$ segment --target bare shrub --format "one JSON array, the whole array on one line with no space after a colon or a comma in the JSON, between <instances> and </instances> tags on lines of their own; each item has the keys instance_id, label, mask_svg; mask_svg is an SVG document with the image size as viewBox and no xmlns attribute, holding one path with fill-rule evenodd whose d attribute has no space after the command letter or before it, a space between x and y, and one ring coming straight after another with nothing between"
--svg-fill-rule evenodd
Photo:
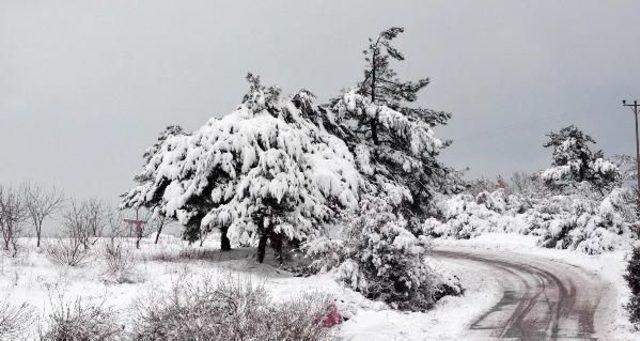
<instances>
[{"instance_id":1,"label":"bare shrub","mask_svg":"<svg viewBox=\"0 0 640 341\"><path fill-rule=\"evenodd\" d=\"M63 237L58 237L47 243L45 250L45 254L50 261L57 264L67 266L79 266L85 263L89 259L89 255L88 251L85 247L82 240L78 238L72 237L67 238Z\"/></svg>"},{"instance_id":2,"label":"bare shrub","mask_svg":"<svg viewBox=\"0 0 640 341\"><path fill-rule=\"evenodd\" d=\"M117 340L121 340L124 334L123 326L116 322L115 313L110 309L105 308L102 304L95 305L89 304L83 304L79 298L71 303L67 303L61 298L48 317L48 325L45 332L40 338L44 341L70 341Z\"/></svg>"},{"instance_id":3,"label":"bare shrub","mask_svg":"<svg viewBox=\"0 0 640 341\"><path fill-rule=\"evenodd\" d=\"M63 216L64 225L67 236L81 242L85 249L88 249L95 244L103 232L108 223L107 208L103 203L95 199L81 201L73 200Z\"/></svg>"},{"instance_id":4,"label":"bare shrub","mask_svg":"<svg viewBox=\"0 0 640 341\"><path fill-rule=\"evenodd\" d=\"M230 277L212 284L208 281L197 284L175 284L171 293L146 297L139 301L133 328L133 337L138 340L184 340L185 334L191 340L324 340L329 338L329 329L322 326L321 322L330 305L328 299L321 295L310 295L286 303L275 303L263 286L254 285L250 282L235 280Z\"/></svg>"},{"instance_id":5,"label":"bare shrub","mask_svg":"<svg viewBox=\"0 0 640 341\"><path fill-rule=\"evenodd\" d=\"M25 303L19 306L13 306L3 301L0 301L0 340L7 340L18 339L20 338L31 321L31 316L32 310L30 306Z\"/></svg>"},{"instance_id":6,"label":"bare shrub","mask_svg":"<svg viewBox=\"0 0 640 341\"><path fill-rule=\"evenodd\" d=\"M206 260L217 261L221 260L222 255L220 249L203 249L185 248L187 249L175 250L159 250L161 251L147 253L142 256L145 261L176 262L194 260Z\"/></svg>"},{"instance_id":7,"label":"bare shrub","mask_svg":"<svg viewBox=\"0 0 640 341\"><path fill-rule=\"evenodd\" d=\"M102 254L106 265L105 275L110 279L118 283L132 282L131 278L135 265L135 260L133 250L129 247L125 241L119 238L112 238L106 243L104 245Z\"/></svg>"},{"instance_id":8,"label":"bare shrub","mask_svg":"<svg viewBox=\"0 0 640 341\"><path fill-rule=\"evenodd\" d=\"M318 293L307 293L286 302L275 305L272 309L273 312L269 316L271 320L269 323L277 327L271 329L271 340L322 340L329 339L329 329L323 325L322 319L328 312L332 304L332 300L326 295Z\"/></svg>"}]
</instances>

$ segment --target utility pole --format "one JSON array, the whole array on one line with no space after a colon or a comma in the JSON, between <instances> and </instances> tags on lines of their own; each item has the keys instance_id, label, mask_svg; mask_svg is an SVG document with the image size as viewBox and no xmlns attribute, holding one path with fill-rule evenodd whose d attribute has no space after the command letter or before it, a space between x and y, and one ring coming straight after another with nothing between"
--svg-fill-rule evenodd
<instances>
[{"instance_id":1,"label":"utility pole","mask_svg":"<svg viewBox=\"0 0 640 341\"><path fill-rule=\"evenodd\" d=\"M633 104L627 104L626 100L623 100L622 103L623 106L632 108L634 114L635 124L636 151L636 165L637 171L636 175L637 179L637 193L636 193L637 211L638 215L640 215L640 147L638 127L638 108L640 105L637 100L633 100Z\"/></svg>"}]
</instances>

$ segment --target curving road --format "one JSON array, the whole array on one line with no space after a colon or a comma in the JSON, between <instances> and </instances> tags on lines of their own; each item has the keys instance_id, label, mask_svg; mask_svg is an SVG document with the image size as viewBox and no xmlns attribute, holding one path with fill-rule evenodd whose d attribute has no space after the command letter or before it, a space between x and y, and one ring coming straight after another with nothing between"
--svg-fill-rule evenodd
<instances>
[{"instance_id":1,"label":"curving road","mask_svg":"<svg viewBox=\"0 0 640 341\"><path fill-rule=\"evenodd\" d=\"M435 258L462 263L477 269L482 268L482 273L498 280L503 292L502 297L498 303L475 320L470 326L468 339L489 339L500 338L522 340L584 340L607 339L606 331L611 324L614 291L608 283L594 274L575 266L560 262L536 257L524 256L509 252L493 251L460 250L438 248L432 251Z\"/></svg>"}]
</instances>

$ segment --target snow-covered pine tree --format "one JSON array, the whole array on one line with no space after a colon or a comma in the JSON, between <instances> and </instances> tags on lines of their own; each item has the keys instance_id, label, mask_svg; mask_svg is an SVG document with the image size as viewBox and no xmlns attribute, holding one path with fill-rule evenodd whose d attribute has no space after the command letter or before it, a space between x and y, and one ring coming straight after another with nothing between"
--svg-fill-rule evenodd
<instances>
[{"instance_id":1,"label":"snow-covered pine tree","mask_svg":"<svg viewBox=\"0 0 640 341\"><path fill-rule=\"evenodd\" d=\"M391 61L404 61L404 56L391 43L405 29L398 27L392 27L380 33L376 39L369 39L369 45L364 52L366 64L364 72L364 80L332 102L333 120L334 125L325 124L328 130L345 140L354 154L360 170L377 189L380 195L390 197L395 209L399 209L410 221L409 225L415 228L419 225L434 194L440 192L455 192L463 189L454 171L441 163L437 158L440 151L451 143L438 139L432 128L437 125L445 124L451 116L449 113L411 105L416 101L419 92L429 84L429 79L425 78L414 81L404 81L399 78L391 65Z\"/></svg>"},{"instance_id":2,"label":"snow-covered pine tree","mask_svg":"<svg viewBox=\"0 0 640 341\"><path fill-rule=\"evenodd\" d=\"M435 137L433 127L446 122L451 114L410 106L417 99L417 93L428 84L428 79L411 82L399 80L390 64L391 60L401 61L405 58L390 42L401 32L403 28L391 28L382 32L376 40L371 39L368 49L364 51L367 64L363 81L326 106L328 112L321 126L345 141L354 156L358 169L366 181L357 212L346 219L341 226L326 231L324 236L306 244L307 253L313 260L310 268L318 272L336 267L343 282L372 299L382 300L400 309L417 310L428 309L442 294L459 293L459 285L455 279L441 275L425 264L429 244L422 234L421 223L427 212L432 197L438 193L462 190L459 174L441 164L437 159L440 150L449 144Z\"/></svg>"},{"instance_id":3,"label":"snow-covered pine tree","mask_svg":"<svg viewBox=\"0 0 640 341\"><path fill-rule=\"evenodd\" d=\"M211 119L206 125L189 135L172 135L165 139L150 157L140 175L136 177L137 186L124 195L123 207L135 207L153 205L163 214L175 218L185 226L184 237L190 241L196 241L202 231L217 228L234 243L258 243L258 260L262 261L267 240L278 249L284 241L304 241L312 236L321 225L334 217L336 212L344 208L356 206L362 181L351 154L343 142L317 126L312 119L324 115L314 109L313 96L307 91L301 91L293 96L283 96L277 87L264 87L258 77L248 74L250 89L234 112L219 118Z\"/></svg>"},{"instance_id":4,"label":"snow-covered pine tree","mask_svg":"<svg viewBox=\"0 0 640 341\"><path fill-rule=\"evenodd\" d=\"M597 143L591 136L584 133L574 125L570 125L561 129L557 132L551 132L547 135L549 139L544 145L545 148L552 148L552 167L542 172L542 178L550 188L563 190L569 188L574 188L583 182L587 182L602 195L614 185L621 178L617 165L605 159L602 150L592 150L591 146Z\"/></svg>"}]
</instances>

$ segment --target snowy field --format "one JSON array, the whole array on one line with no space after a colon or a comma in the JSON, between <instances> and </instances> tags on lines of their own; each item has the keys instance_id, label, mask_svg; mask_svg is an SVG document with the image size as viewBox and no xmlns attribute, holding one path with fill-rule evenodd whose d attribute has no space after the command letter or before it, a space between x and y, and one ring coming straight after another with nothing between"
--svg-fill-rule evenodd
<instances>
[{"instance_id":1,"label":"snowy field","mask_svg":"<svg viewBox=\"0 0 640 341\"><path fill-rule=\"evenodd\" d=\"M5 257L0 258L0 290L4 299L15 306L27 303L32 308L36 323L31 325L28 337L34 339L43 328L48 315L61 301L70 304L79 298L84 302L104 305L117 311L121 323L126 326L132 317L136 302L144 297L142 293L163 293L170 289L173 283L180 281L218 280L227 275L265 285L275 300L285 300L310 292L319 292L328 294L335 299L342 315L350 319L334 328L333 337L354 340L394 340L455 339L464 334L466 328L472 319L497 301L500 295L496 281L470 269L456 268L456 264L446 264L450 270L459 275L467 293L461 297L447 297L441 300L434 309L426 313L408 313L390 309L384 304L366 300L359 294L338 284L329 273L307 277L296 277L272 264L259 264L254 261L255 249L237 249L223 254L217 249L218 241L211 237L202 247L189 245L175 237L164 234L156 246L151 239L144 239L140 249L135 251L135 267L123 283L114 282L106 273L106 266L98 251L101 246L95 245L92 257L79 267L62 266L52 263L42 250L35 251L34 240L26 239L22 241L25 247L16 259ZM443 266L437 262L432 262L434 267ZM134 249L133 239L129 246Z\"/></svg>"},{"instance_id":2,"label":"snowy field","mask_svg":"<svg viewBox=\"0 0 640 341\"><path fill-rule=\"evenodd\" d=\"M151 239L144 239L140 249L135 251L135 267L121 284L106 275L106 266L99 252L101 240L94 246L91 258L83 265L76 267L63 266L52 263L42 251L30 246L35 240L27 239L22 241L25 247L16 259L3 256L0 260L0 290L4 299L14 305L28 303L32 308L36 323L31 324L28 337L34 339L38 337L51 310L62 301L68 303L78 299L112 308L118 312L119 322L126 326L133 316L136 302L146 297L142 293L165 294L177 281L216 281L228 276L264 285L276 301L291 299L306 293L318 292L325 293L335 299L340 311L348 320L332 329L332 337L350 340L450 340L464 339L469 325L480 315L499 301L502 294L498 280L483 272L481 267L470 267L462 263L431 260L431 267L442 267L459 276L466 291L461 297L444 297L432 310L425 313L405 312L389 309L385 304L366 300L359 294L338 284L331 273L298 278L280 268L268 256L266 264L255 263L255 249L237 249L223 254L217 249L218 241L213 235L201 246L191 246L174 236L164 235L156 246ZM620 278L624 268L624 251L591 256L569 251L542 249L535 245L535 238L509 234L491 234L470 240L436 240L434 245L474 250L502 250L551 259L582 267L595 272L615 285L619 305L615 307L616 321L609 332L623 340L637 339L621 306L629 292ZM134 240L128 245L134 250Z\"/></svg>"}]
</instances>

